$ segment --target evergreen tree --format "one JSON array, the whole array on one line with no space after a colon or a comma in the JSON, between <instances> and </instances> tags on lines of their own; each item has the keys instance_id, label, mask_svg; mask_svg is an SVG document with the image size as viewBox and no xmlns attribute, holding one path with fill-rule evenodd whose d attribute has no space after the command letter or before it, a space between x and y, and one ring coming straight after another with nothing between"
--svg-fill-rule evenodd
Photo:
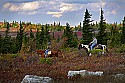
<instances>
[{"instance_id":1,"label":"evergreen tree","mask_svg":"<svg viewBox=\"0 0 125 83\"><path fill-rule=\"evenodd\" d=\"M3 38L1 34L0 35L0 43L1 41L0 48L0 53L2 53L2 46Z\"/></svg>"},{"instance_id":2,"label":"evergreen tree","mask_svg":"<svg viewBox=\"0 0 125 83\"><path fill-rule=\"evenodd\" d=\"M120 34L118 30L117 31L117 26L114 22L114 26L112 26L111 30L110 41L111 39L111 44L109 44L113 47L116 47L117 46L121 43L120 40Z\"/></svg>"},{"instance_id":3,"label":"evergreen tree","mask_svg":"<svg viewBox=\"0 0 125 83\"><path fill-rule=\"evenodd\" d=\"M42 26L42 27L40 35L40 42L39 40L41 48L41 49L45 49L45 31L43 25Z\"/></svg>"},{"instance_id":4,"label":"evergreen tree","mask_svg":"<svg viewBox=\"0 0 125 83\"><path fill-rule=\"evenodd\" d=\"M16 42L17 46L17 51L20 51L22 46L23 37L24 35L24 31L21 21L20 22L20 28L18 32L17 33L17 38L16 36L17 44Z\"/></svg>"},{"instance_id":5,"label":"evergreen tree","mask_svg":"<svg viewBox=\"0 0 125 83\"><path fill-rule=\"evenodd\" d=\"M98 28L99 32L97 38L98 39L98 43L103 44L107 44L106 31L105 33L106 26L106 22L105 22L103 14L104 14L102 8L101 9L101 14L100 18L99 29Z\"/></svg>"},{"instance_id":6,"label":"evergreen tree","mask_svg":"<svg viewBox=\"0 0 125 83\"><path fill-rule=\"evenodd\" d=\"M124 45L125 43L125 18L124 16L123 23L122 32L121 37L121 41Z\"/></svg>"},{"instance_id":7,"label":"evergreen tree","mask_svg":"<svg viewBox=\"0 0 125 83\"><path fill-rule=\"evenodd\" d=\"M5 33L5 36L2 43L1 41L2 44L1 47L1 52L4 54L11 53L12 48L11 50L12 47L10 46L12 45L11 38L8 34L9 32L9 24L10 23L6 22L7 23L6 27L7 29Z\"/></svg>"},{"instance_id":8,"label":"evergreen tree","mask_svg":"<svg viewBox=\"0 0 125 83\"><path fill-rule=\"evenodd\" d=\"M54 32L56 29L56 23L54 21Z\"/></svg>"},{"instance_id":9,"label":"evergreen tree","mask_svg":"<svg viewBox=\"0 0 125 83\"><path fill-rule=\"evenodd\" d=\"M82 43L87 44L92 40L92 33L93 29L90 24L92 21L91 19L90 21L91 16L92 16L87 9L86 9L84 17L83 25L82 34Z\"/></svg>"},{"instance_id":10,"label":"evergreen tree","mask_svg":"<svg viewBox=\"0 0 125 83\"><path fill-rule=\"evenodd\" d=\"M44 34L45 40L44 41L45 43L44 44L46 49L48 45L49 45L51 41L49 33L49 25L47 23L45 26L45 36Z\"/></svg>"},{"instance_id":11,"label":"evergreen tree","mask_svg":"<svg viewBox=\"0 0 125 83\"><path fill-rule=\"evenodd\" d=\"M40 49L40 34L38 29L37 27L36 38L36 48L39 49Z\"/></svg>"},{"instance_id":12,"label":"evergreen tree","mask_svg":"<svg viewBox=\"0 0 125 83\"><path fill-rule=\"evenodd\" d=\"M4 18L4 28L8 27L7 26L7 22Z\"/></svg>"},{"instance_id":13,"label":"evergreen tree","mask_svg":"<svg viewBox=\"0 0 125 83\"><path fill-rule=\"evenodd\" d=\"M32 28L30 28L30 39L33 39L34 37L34 33L32 32Z\"/></svg>"},{"instance_id":14,"label":"evergreen tree","mask_svg":"<svg viewBox=\"0 0 125 83\"><path fill-rule=\"evenodd\" d=\"M80 26L79 31L82 31L81 23L80 21Z\"/></svg>"},{"instance_id":15,"label":"evergreen tree","mask_svg":"<svg viewBox=\"0 0 125 83\"><path fill-rule=\"evenodd\" d=\"M61 23L60 25L60 21L58 25L60 28Z\"/></svg>"},{"instance_id":16,"label":"evergreen tree","mask_svg":"<svg viewBox=\"0 0 125 83\"><path fill-rule=\"evenodd\" d=\"M68 38L67 39L66 44L65 46L70 47L76 47L78 43L79 42L75 39L77 39L74 35L72 30L73 29L69 27L71 26L67 23L66 24L66 30L64 32L64 37Z\"/></svg>"}]
</instances>

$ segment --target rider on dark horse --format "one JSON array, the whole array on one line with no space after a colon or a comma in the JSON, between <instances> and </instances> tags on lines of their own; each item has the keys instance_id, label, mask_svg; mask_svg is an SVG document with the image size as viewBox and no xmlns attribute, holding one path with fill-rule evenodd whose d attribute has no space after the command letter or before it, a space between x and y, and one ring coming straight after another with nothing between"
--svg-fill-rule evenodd
<instances>
[{"instance_id":1,"label":"rider on dark horse","mask_svg":"<svg viewBox=\"0 0 125 83\"><path fill-rule=\"evenodd\" d=\"M90 50L91 50L97 45L97 41L96 37L93 37L93 41L91 42L90 43Z\"/></svg>"}]
</instances>

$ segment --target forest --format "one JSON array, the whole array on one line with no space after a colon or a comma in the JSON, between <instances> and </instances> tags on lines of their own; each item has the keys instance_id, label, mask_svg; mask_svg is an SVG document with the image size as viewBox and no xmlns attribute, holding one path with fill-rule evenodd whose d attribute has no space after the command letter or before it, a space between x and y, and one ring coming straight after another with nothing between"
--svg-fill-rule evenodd
<instances>
[{"instance_id":1,"label":"forest","mask_svg":"<svg viewBox=\"0 0 125 83\"><path fill-rule=\"evenodd\" d=\"M0 43L1 41L0 48L0 53L5 54L9 53L14 54L20 52L22 45L25 49L29 50L44 49L48 48L47 47L47 44L50 42L54 41L58 43L61 39L65 37L68 38L66 42L65 41L65 45L63 48L73 47L75 48L77 47L79 42L84 44L88 44L92 41L92 37L94 36L97 37L98 43L100 44L104 44L111 48L120 48L115 51L120 52L124 52L125 42L125 16L122 20L121 18L121 23L117 24L119 23L115 22L111 24L106 23L105 21L104 14L102 8L101 11L100 22L93 23L93 20L91 20L92 14L86 9L83 20L83 22L80 22L78 26L72 27L70 27L70 23L69 25L67 22L65 26L62 26L60 22L58 23L48 24L44 25L38 24L33 24L30 22L25 23L20 21L20 22L18 25L16 21L10 24L5 19L4 21L4 25L0 27L2 27L6 28L5 34L4 38L3 36L0 36ZM9 35L8 35L10 27L11 28L13 27L18 28L17 35L15 38L13 38ZM54 38L54 32L58 32L56 31L62 31L63 33L63 35L62 36L58 36L58 38ZM80 39L78 39L77 34L73 33L73 32L81 31L82 33L82 38ZM30 32L28 35L25 30L29 30ZM34 28L36 31L36 33L33 33ZM50 30L53 34L49 35Z\"/></svg>"}]
</instances>

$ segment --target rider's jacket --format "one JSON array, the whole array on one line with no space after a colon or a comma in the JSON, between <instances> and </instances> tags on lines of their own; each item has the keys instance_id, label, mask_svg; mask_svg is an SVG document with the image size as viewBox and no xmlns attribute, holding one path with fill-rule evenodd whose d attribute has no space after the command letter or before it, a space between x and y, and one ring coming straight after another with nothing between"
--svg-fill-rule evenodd
<instances>
[{"instance_id":1,"label":"rider's jacket","mask_svg":"<svg viewBox=\"0 0 125 83\"><path fill-rule=\"evenodd\" d=\"M93 44L97 44L97 39L95 37L91 43Z\"/></svg>"}]
</instances>

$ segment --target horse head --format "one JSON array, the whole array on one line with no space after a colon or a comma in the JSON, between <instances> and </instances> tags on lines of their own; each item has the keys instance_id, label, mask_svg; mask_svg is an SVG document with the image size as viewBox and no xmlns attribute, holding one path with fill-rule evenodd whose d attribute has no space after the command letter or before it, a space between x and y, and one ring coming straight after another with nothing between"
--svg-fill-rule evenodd
<instances>
[{"instance_id":1,"label":"horse head","mask_svg":"<svg viewBox=\"0 0 125 83\"><path fill-rule=\"evenodd\" d=\"M81 48L82 48L80 43L78 46L79 51Z\"/></svg>"}]
</instances>

